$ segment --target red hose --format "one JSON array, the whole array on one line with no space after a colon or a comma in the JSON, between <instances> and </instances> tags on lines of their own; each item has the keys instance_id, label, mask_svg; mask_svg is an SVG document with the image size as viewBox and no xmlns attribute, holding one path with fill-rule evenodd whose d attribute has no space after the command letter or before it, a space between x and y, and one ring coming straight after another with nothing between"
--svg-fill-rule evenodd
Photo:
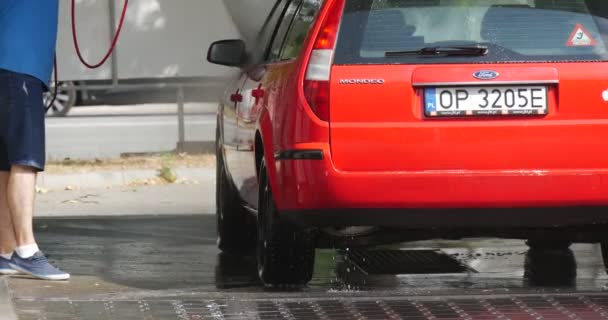
<instances>
[{"instance_id":1,"label":"red hose","mask_svg":"<svg viewBox=\"0 0 608 320\"><path fill-rule=\"evenodd\" d=\"M124 0L124 4L119 25L113 38L112 43L108 51L100 62L95 64L91 64L86 61L83 56L81 52L77 37L75 16L76 16L75 8L76 6L75 0L72 0L71 16L72 22L72 32L75 49L78 57L82 64L91 69L97 68L101 66L108 60L115 48L119 38L122 29L128 6L128 0ZM54 63L54 80L55 87L52 98L50 102L46 107L46 113L51 108L56 100L59 87L57 71L57 58L55 54Z\"/></svg>"},{"instance_id":2,"label":"red hose","mask_svg":"<svg viewBox=\"0 0 608 320\"><path fill-rule=\"evenodd\" d=\"M93 64L88 63L84 58L81 52L78 41L77 37L76 26L76 20L75 18L76 14L75 10L76 4L76 0L72 0L71 16L72 22L72 33L75 47L77 55L82 64L91 69L95 69L101 66L108 60L116 46L120 34L122 29L124 20L126 15L128 4L128 0L124 0L124 4L121 16L119 25L113 38L112 44L107 52L103 58L99 63Z\"/></svg>"}]
</instances>

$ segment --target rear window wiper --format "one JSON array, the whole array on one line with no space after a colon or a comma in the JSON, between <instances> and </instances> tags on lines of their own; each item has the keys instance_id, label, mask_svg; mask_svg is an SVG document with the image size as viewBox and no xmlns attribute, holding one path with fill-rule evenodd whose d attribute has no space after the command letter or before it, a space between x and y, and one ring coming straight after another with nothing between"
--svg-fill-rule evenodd
<instances>
[{"instance_id":1,"label":"rear window wiper","mask_svg":"<svg viewBox=\"0 0 608 320\"><path fill-rule=\"evenodd\" d=\"M423 56L436 56L440 57L449 56L482 56L488 54L488 47L483 45L477 45L473 46L447 46L425 47L418 50L400 51L389 51L385 52L385 57L396 57L416 55Z\"/></svg>"}]
</instances>

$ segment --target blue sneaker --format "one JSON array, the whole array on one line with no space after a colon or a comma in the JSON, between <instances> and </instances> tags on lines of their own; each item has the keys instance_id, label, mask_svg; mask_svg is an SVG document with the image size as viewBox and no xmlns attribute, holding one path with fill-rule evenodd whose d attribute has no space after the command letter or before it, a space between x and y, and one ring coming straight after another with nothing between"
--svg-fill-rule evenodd
<instances>
[{"instance_id":1,"label":"blue sneaker","mask_svg":"<svg viewBox=\"0 0 608 320\"><path fill-rule=\"evenodd\" d=\"M33 256L26 259L22 258L16 253L13 254L12 258L9 262L10 267L16 270L42 280L66 280L70 278L70 275L51 265L45 255L40 250Z\"/></svg>"},{"instance_id":2,"label":"blue sneaker","mask_svg":"<svg viewBox=\"0 0 608 320\"><path fill-rule=\"evenodd\" d=\"M0 257L0 275L13 275L18 273L18 271L14 269L9 266L9 260L6 259L2 257Z\"/></svg>"}]
</instances>

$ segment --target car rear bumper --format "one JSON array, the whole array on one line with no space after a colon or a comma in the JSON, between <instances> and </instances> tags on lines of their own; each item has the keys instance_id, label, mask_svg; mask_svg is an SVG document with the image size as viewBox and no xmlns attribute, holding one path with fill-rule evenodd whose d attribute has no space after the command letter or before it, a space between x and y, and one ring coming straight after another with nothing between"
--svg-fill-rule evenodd
<instances>
[{"instance_id":1,"label":"car rear bumper","mask_svg":"<svg viewBox=\"0 0 608 320\"><path fill-rule=\"evenodd\" d=\"M298 225L319 227L340 226L375 226L395 228L427 229L436 228L458 229L463 228L538 228L575 227L608 225L608 207L599 207L557 207L535 208L490 208L456 209L389 209L385 208L349 209L288 210L280 212L283 218Z\"/></svg>"},{"instance_id":2,"label":"car rear bumper","mask_svg":"<svg viewBox=\"0 0 608 320\"><path fill-rule=\"evenodd\" d=\"M337 170L332 163L328 147L318 146L317 150L322 150L324 156L316 160L306 159L302 160L286 159L276 160L276 187L274 192L278 209L290 216L310 216L310 221L335 225L367 225L376 221L391 224L400 221L407 224L413 223L430 226L442 219L448 224L460 223L469 226L481 223L485 225L494 222L500 225L516 222L524 225L532 223L533 215L541 224L550 225L564 222L581 224L603 222L604 215L608 218L608 196L608 168L577 170L506 170L395 172L346 172ZM529 208L525 210L512 210L516 208Z\"/></svg>"}]
</instances>

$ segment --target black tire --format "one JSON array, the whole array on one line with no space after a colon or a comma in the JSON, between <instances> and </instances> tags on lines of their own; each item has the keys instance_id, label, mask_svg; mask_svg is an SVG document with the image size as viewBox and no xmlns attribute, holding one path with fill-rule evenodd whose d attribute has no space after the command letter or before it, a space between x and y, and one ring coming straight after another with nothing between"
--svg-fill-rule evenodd
<instances>
[{"instance_id":1,"label":"black tire","mask_svg":"<svg viewBox=\"0 0 608 320\"><path fill-rule=\"evenodd\" d=\"M601 247L602 257L605 269L608 274L608 242L607 240L600 242Z\"/></svg>"},{"instance_id":2,"label":"black tire","mask_svg":"<svg viewBox=\"0 0 608 320\"><path fill-rule=\"evenodd\" d=\"M563 250L567 249L571 246L572 242L571 241L563 240L539 239L530 239L526 241L526 244L529 248L537 250Z\"/></svg>"},{"instance_id":3,"label":"black tire","mask_svg":"<svg viewBox=\"0 0 608 320\"><path fill-rule=\"evenodd\" d=\"M561 248L545 249L538 249L532 248L526 253L524 265L524 278L533 286L569 286L575 284L577 275L577 266L575 257L571 249L562 247Z\"/></svg>"},{"instance_id":4,"label":"black tire","mask_svg":"<svg viewBox=\"0 0 608 320\"><path fill-rule=\"evenodd\" d=\"M312 279L315 257L315 238L313 230L309 229L299 228L279 219L270 186L268 181L265 163L262 159L259 174L260 183L258 213L258 242L257 246L258 274L262 282L268 286L304 286Z\"/></svg>"},{"instance_id":5,"label":"black tire","mask_svg":"<svg viewBox=\"0 0 608 320\"><path fill-rule=\"evenodd\" d=\"M216 204L217 232L218 236L217 243L220 250L229 253L250 253L255 249L256 237L256 229L254 217L242 207L240 199L232 183L227 175L224 163L219 134L219 129L217 133L216 162Z\"/></svg>"}]
</instances>

